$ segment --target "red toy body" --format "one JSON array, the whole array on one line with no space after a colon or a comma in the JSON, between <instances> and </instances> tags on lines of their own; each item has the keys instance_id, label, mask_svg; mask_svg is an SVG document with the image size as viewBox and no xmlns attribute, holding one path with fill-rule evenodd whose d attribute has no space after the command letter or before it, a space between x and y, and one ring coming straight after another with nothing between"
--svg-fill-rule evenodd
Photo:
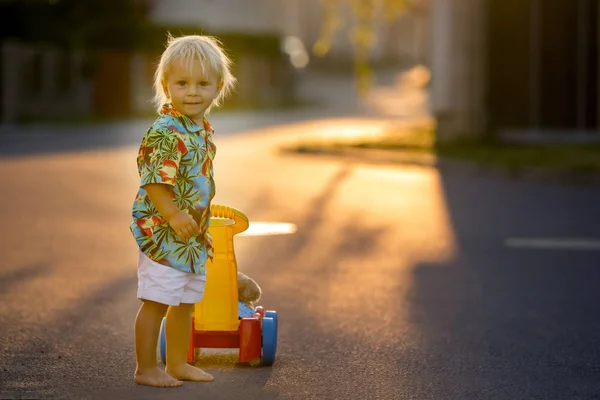
<instances>
[{"instance_id":1,"label":"red toy body","mask_svg":"<svg viewBox=\"0 0 600 400\"><path fill-rule=\"evenodd\" d=\"M241 363L250 361L262 357L262 320L265 314L263 306L258 306L255 313L250 317L245 317L241 318L238 331L195 331L194 319L192 325L192 333L190 337L190 344L188 349L187 362L195 362L195 348L239 348L239 362Z\"/></svg>"}]
</instances>

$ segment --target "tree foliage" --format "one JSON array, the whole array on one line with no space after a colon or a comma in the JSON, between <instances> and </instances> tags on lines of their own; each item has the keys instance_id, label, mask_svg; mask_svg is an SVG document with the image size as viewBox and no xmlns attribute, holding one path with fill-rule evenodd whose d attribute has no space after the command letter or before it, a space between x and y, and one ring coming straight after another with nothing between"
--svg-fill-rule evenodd
<instances>
[{"instance_id":1,"label":"tree foliage","mask_svg":"<svg viewBox=\"0 0 600 400\"><path fill-rule=\"evenodd\" d=\"M407 12L419 13L424 11L424 0L321 0L323 13L320 37L313 47L313 55L320 57L324 56L330 51L334 35L343 25L343 6L349 6L354 20L349 29L349 35L354 47L354 66L359 94L365 94L372 84L372 70L370 64L370 55L375 39L375 25L381 23L390 24L397 20L401 15Z\"/></svg>"}]
</instances>

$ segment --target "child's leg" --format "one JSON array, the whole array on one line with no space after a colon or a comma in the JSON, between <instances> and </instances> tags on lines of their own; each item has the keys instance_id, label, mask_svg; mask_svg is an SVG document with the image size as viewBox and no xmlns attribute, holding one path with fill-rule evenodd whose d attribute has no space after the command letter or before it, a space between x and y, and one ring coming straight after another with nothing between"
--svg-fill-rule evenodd
<instances>
[{"instance_id":1,"label":"child's leg","mask_svg":"<svg viewBox=\"0 0 600 400\"><path fill-rule=\"evenodd\" d=\"M180 306L173 306L168 309L165 330L166 331L167 361L166 372L175 378L183 380L209 382L213 380L213 376L194 366L187 364L187 352L189 344L191 331L191 319L193 304L180 303Z\"/></svg>"},{"instance_id":2,"label":"child's leg","mask_svg":"<svg viewBox=\"0 0 600 400\"><path fill-rule=\"evenodd\" d=\"M144 299L142 305L137 315L135 323L135 342L136 360L137 364L134 379L136 383L144 385L162 387L177 387L182 385L182 382L174 378L158 368L156 356L157 340L159 335L160 325L163 318L168 307L167 305Z\"/></svg>"}]
</instances>

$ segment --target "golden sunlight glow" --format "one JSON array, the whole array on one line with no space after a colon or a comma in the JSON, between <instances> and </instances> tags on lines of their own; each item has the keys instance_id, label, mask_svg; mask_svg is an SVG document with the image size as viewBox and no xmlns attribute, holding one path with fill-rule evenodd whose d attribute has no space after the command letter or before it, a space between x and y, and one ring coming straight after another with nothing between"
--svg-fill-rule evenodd
<instances>
[{"instance_id":1,"label":"golden sunlight glow","mask_svg":"<svg viewBox=\"0 0 600 400\"><path fill-rule=\"evenodd\" d=\"M425 119L431 119L428 91L427 86L431 79L431 72L426 66L419 65L406 72L398 74L393 85L381 85L373 87L370 91L365 100L366 106L375 111L387 116L406 117Z\"/></svg>"},{"instance_id":2,"label":"golden sunlight glow","mask_svg":"<svg viewBox=\"0 0 600 400\"><path fill-rule=\"evenodd\" d=\"M359 218L365 216L358 233L370 241L369 249L362 255L350 255L338 258L331 267L329 285L323 292L322 302L328 305L327 310L321 310L339 318L350 309L360 310L365 300L369 300L371 315L369 319L373 336L363 338L381 343L382 336L394 335L385 329L393 318L410 319L406 314L410 308L407 304L397 304L392 312L388 303L390 295L375 296L374 293L397 293L407 302L413 283L415 268L426 265L430 268L439 268L448 260L454 257L457 251L455 234L448 213L444 191L439 173L434 168L407 168L400 170L371 167L355 168L352 181L343 183L338 192L336 208L344 209L345 213L337 215L339 225L314 240L322 243L336 237L332 232L336 230L343 232L349 214ZM355 315L348 315L346 323L350 330Z\"/></svg>"},{"instance_id":3,"label":"golden sunlight glow","mask_svg":"<svg viewBox=\"0 0 600 400\"><path fill-rule=\"evenodd\" d=\"M238 236L256 236L279 235L292 234L296 232L296 225L291 223L271 222L250 222L249 228L245 231L239 234Z\"/></svg>"},{"instance_id":4,"label":"golden sunlight glow","mask_svg":"<svg viewBox=\"0 0 600 400\"><path fill-rule=\"evenodd\" d=\"M317 142L321 141L326 142L353 142L359 139L370 139L382 136L389 131L389 121L381 120L374 121L366 119L352 118L344 119L331 119L318 121L303 125L304 130L303 139Z\"/></svg>"},{"instance_id":5,"label":"golden sunlight glow","mask_svg":"<svg viewBox=\"0 0 600 400\"><path fill-rule=\"evenodd\" d=\"M315 322L336 320L349 334L358 335L368 343L395 342L397 333L386 329L393 319L403 321L409 335L418 334L410 320L410 296L415 286L415 271L443 268L458 252L455 234L447 205L443 180L436 168L404 166L400 168L362 164L349 165L316 159L310 165L301 157L284 159L288 167L276 169L268 178L279 182L285 179L297 185L304 183L304 191L310 195L303 198L298 231L303 243L295 252L286 255L286 273L274 274L265 279L264 284L307 299L304 305L309 313L317 313L321 316ZM356 323L357 316L365 306L368 301L370 329L366 330ZM281 195L275 202L283 202L292 188L276 192ZM289 176L309 176L310 180L289 180ZM394 305L389 304L390 297L398 300ZM323 279L309 279L313 275ZM321 204L317 201L326 198Z\"/></svg>"}]
</instances>

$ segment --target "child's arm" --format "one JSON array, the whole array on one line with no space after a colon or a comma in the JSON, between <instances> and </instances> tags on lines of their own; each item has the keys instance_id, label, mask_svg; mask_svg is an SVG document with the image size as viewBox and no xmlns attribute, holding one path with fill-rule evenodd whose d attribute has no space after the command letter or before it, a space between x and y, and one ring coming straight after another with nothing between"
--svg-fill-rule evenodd
<instances>
[{"instance_id":1,"label":"child's arm","mask_svg":"<svg viewBox=\"0 0 600 400\"><path fill-rule=\"evenodd\" d=\"M170 186L165 184L154 183L145 185L144 188L155 207L165 219L181 239L186 240L198 234L199 230L199 226L190 214L184 212L178 209L172 198L172 190Z\"/></svg>"}]
</instances>

